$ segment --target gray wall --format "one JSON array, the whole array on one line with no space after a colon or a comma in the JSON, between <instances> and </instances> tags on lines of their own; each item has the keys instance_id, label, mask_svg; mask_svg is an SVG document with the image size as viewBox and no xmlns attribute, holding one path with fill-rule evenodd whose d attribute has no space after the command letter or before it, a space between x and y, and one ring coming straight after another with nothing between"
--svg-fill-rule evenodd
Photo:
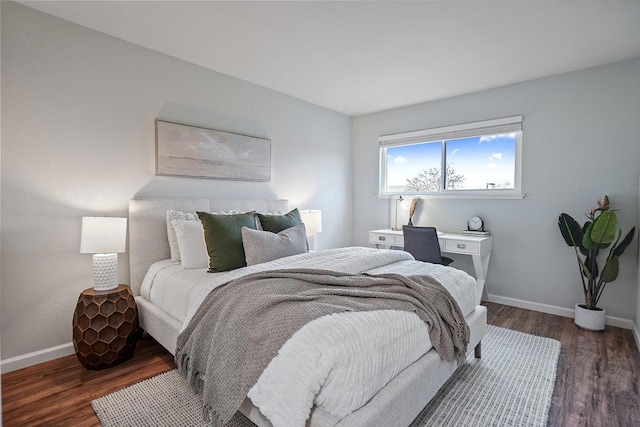
<instances>
[{"instance_id":1,"label":"gray wall","mask_svg":"<svg viewBox=\"0 0 640 427\"><path fill-rule=\"evenodd\" d=\"M175 196L270 197L288 198L293 206L323 210L323 231L318 240L319 248L346 246L351 243L352 194L350 133L351 119L346 116L116 39L13 3L2 2L2 228L1 291L2 309L2 359L70 342L72 313L80 290L91 286L91 255L79 254L81 216L88 215L126 216L128 200L135 197ZM154 176L154 122L155 118L272 139L272 181L267 183L238 182ZM120 281L128 281L128 254L119 255Z\"/></svg>"},{"instance_id":2,"label":"gray wall","mask_svg":"<svg viewBox=\"0 0 640 427\"><path fill-rule=\"evenodd\" d=\"M323 233L318 237L321 249L354 244L367 245L367 231L389 226L389 200L377 199L378 135L521 114L524 118L523 200L427 200L420 221L447 230L460 231L469 215L480 214L495 237L494 253L487 277L491 294L571 308L582 299L573 256L557 232L556 217L562 210L579 218L605 192L614 200L625 230L638 223L640 204L638 188L640 153L640 59L425 104L353 118L348 117L239 80L162 55L12 3L2 2L1 24L2 115L0 280L2 359L70 342L72 311L79 292L91 284L91 256L79 254L80 218L85 215L127 215L127 201L134 197L218 195L224 197L281 197L291 199L292 205L323 210ZM272 180L269 184L162 177L154 176L154 122L156 118L272 138ZM601 302L611 315L635 319L640 330L640 281L636 277L639 260L636 243L623 255L621 276L606 292ZM127 253L120 255L120 281L128 280ZM456 258L456 266L472 272L471 263L465 258Z\"/></svg>"},{"instance_id":3,"label":"gray wall","mask_svg":"<svg viewBox=\"0 0 640 427\"><path fill-rule=\"evenodd\" d=\"M573 309L574 304L583 300L574 253L565 244L558 230L557 217L563 211L582 221L584 213L603 195L608 194L613 202L625 231L638 223L638 193L640 149L640 58L628 61L442 100L354 118L352 133L354 165L354 244L367 244L367 231L389 226L389 200L376 198L378 174L378 136L382 135L516 115L524 115L522 187L527 196L522 200L456 200L426 199L420 225L432 224L445 231L460 231L472 214L483 217L494 238L494 249L487 277L488 289L490 294ZM600 303L610 315L633 319L636 314L636 281L637 246L634 242L623 256L618 280L609 285ZM454 266L473 272L470 260L457 257Z\"/></svg>"},{"instance_id":4,"label":"gray wall","mask_svg":"<svg viewBox=\"0 0 640 427\"><path fill-rule=\"evenodd\" d=\"M636 344L640 350L640 250L637 259L637 276L636 299L635 322L634 324L635 330ZM640 211L640 181L639 183L639 213ZM637 240L638 245L637 245L640 249L640 239ZM640 215L637 222L640 223Z\"/></svg>"},{"instance_id":5,"label":"gray wall","mask_svg":"<svg viewBox=\"0 0 640 427\"><path fill-rule=\"evenodd\" d=\"M0 425L2 425L2 405L1 386L0 389ZM0 47L2 44L2 40L1 35L2 31L2 24L1 6L0 8ZM2 136L0 131L0 173L1 175L1 156ZM0 130L2 128L1 124L2 110L1 101L0 103ZM1 78L0 81L0 100L2 97L2 89ZM0 213L1 211L1 184L0 186ZM2 289L1 272L0 273L0 290ZM1 293L0 295L0 320L1 318ZM0 332L0 355L1 353L1 330ZM1 55L0 56L0 71L2 67ZM0 246L0 260L2 259L1 252L1 243ZM1 229L1 215L0 217L0 231ZM1 231L0 233L0 241L1 239Z\"/></svg>"}]
</instances>

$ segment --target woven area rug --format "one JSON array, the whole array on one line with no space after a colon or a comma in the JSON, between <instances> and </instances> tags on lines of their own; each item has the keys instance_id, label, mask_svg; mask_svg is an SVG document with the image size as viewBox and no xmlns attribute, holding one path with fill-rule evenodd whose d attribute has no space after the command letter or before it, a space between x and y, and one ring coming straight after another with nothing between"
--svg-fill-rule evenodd
<instances>
[{"instance_id":1,"label":"woven area rug","mask_svg":"<svg viewBox=\"0 0 640 427\"><path fill-rule=\"evenodd\" d=\"M555 380L557 363L560 352L560 343L553 339L535 336L489 325L488 335L482 341L482 359L476 359L471 355L414 421L410 427L435 426L546 426ZM146 426L205 426L202 420L201 399L189 390L183 378L174 370L141 382L93 401L92 406L104 427ZM230 427L250 427L254 425L238 412L229 424Z\"/></svg>"}]
</instances>

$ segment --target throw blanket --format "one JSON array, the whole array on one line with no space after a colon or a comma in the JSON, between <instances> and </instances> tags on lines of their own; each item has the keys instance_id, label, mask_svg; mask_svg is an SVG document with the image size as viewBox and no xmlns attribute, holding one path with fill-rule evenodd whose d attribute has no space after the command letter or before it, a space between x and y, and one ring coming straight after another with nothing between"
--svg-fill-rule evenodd
<instances>
[{"instance_id":1,"label":"throw blanket","mask_svg":"<svg viewBox=\"0 0 640 427\"><path fill-rule=\"evenodd\" d=\"M376 276L352 275L332 271L299 269L295 270L277 270L253 274L233 281L211 292L177 340L176 365L196 392L203 393L205 420L220 426L229 421L263 371L285 342L299 329L310 321L328 314L346 311L401 310L414 312L430 326L430 338L435 349L444 360L450 361L454 359L460 363L464 360L469 331L458 305L445 288L428 276L403 276L395 274L385 274ZM206 375L206 381L202 384L201 375Z\"/></svg>"}]
</instances>

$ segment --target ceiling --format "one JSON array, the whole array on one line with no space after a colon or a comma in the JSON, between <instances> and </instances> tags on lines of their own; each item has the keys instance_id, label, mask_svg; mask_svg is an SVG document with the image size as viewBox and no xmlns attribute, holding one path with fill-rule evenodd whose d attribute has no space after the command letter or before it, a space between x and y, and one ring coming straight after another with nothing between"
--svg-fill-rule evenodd
<instances>
[{"instance_id":1,"label":"ceiling","mask_svg":"<svg viewBox=\"0 0 640 427\"><path fill-rule=\"evenodd\" d=\"M446 0L417 2L319 1L252 2L176 1L69 1L19 2L25 5L147 48L353 116L459 95L640 56L640 0L597 0L461 1Z\"/></svg>"}]
</instances>

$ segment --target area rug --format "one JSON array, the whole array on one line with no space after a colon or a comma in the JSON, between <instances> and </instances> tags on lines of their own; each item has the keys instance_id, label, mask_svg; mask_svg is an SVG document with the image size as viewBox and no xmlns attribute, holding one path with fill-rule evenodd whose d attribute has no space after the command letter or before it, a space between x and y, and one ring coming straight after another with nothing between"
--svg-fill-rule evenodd
<instances>
[{"instance_id":1,"label":"area rug","mask_svg":"<svg viewBox=\"0 0 640 427\"><path fill-rule=\"evenodd\" d=\"M561 344L553 339L535 336L489 325L487 336L482 340L482 359L475 359L472 354L442 388L411 425L411 427L436 426L546 426L555 382L556 370ZM174 370L141 382L93 401L92 406L103 427L148 426L206 426L202 420L201 399L189 390L183 378ZM251 427L255 425L238 412L229 424L230 427Z\"/></svg>"}]
</instances>

